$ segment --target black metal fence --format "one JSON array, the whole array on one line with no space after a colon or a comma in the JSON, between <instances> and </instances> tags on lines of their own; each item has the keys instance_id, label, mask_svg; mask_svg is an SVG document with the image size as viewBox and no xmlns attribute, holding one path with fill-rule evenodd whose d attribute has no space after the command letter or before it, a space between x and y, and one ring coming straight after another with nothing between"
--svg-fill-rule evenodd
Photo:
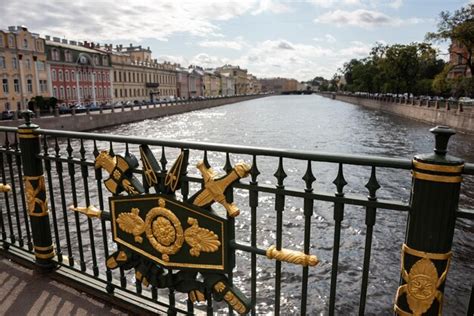
<instances>
[{"instance_id":1,"label":"black metal fence","mask_svg":"<svg viewBox=\"0 0 474 316\"><path fill-rule=\"evenodd\" d=\"M453 162L385 158L224 145L150 139L111 135L31 129L29 135L20 129L1 127L4 142L1 148L0 164L4 195L1 204L0 228L3 250L35 262L45 269L57 266L63 275L113 297L142 307L151 311L184 314L224 312L233 313L224 303L214 302L211 293L205 293L208 303L195 305L186 295L176 292L174 288L162 289L152 286L146 289L141 282L135 282L135 275L122 269L112 271L104 263L116 246L112 239L110 223L104 219L93 219L71 211L71 208L94 206L98 210L108 210L107 198L110 194L104 187L102 170L94 168L96 156L105 148L111 156L124 152L125 156L138 153L138 145L147 144L158 158L162 170L158 175L163 182L172 160L183 150L188 149L191 162L201 160L207 164L221 162L226 173L230 172L236 159L251 162L250 178L239 181L226 191L227 202L237 202L242 212L236 219L228 217L231 227L231 246L236 266L228 276L229 281L250 297L252 314L271 312L277 314L295 311L300 315L320 311L333 315L338 311L364 314L366 310L368 286L371 282L370 271L374 227L378 214L403 214L402 221L408 216L406 246L424 253L447 253L451 250L453 227L439 234L439 238L433 241L425 235L416 233L414 229L423 230L429 220L424 217L424 200L433 199L432 194L442 194L451 201L442 205L429 205L433 212L448 214L439 220L455 222L456 218L474 219L473 213L457 210L460 181L444 182L447 178L474 175L474 165L457 161ZM341 233L344 229L344 219L350 206L357 207L366 225L360 233L365 236L362 260L352 263L360 268L359 292L349 294L337 286L341 271L340 262ZM413 171L412 196L410 202L380 199L378 192L381 188L379 176L386 171L405 173L408 188L412 180L408 172ZM182 185L177 198L186 199L202 186L202 180L190 166L181 176ZM332 205L333 228L315 232L314 223L318 221L313 212L319 203ZM347 169L355 167L365 185L366 195L346 192ZM330 275L327 285L322 284L318 293L325 293L325 306L318 309L309 301L318 275ZM321 164L335 176L332 185L325 190L314 190ZM35 198L40 198L40 183L34 182L44 173L49 216L46 222L32 213L48 213ZM303 259L298 266L281 256L283 248L292 248ZM318 255L322 246L331 257L318 258L323 262L319 268L308 265L309 255ZM415 164L437 165L455 166L446 173L437 169L427 170ZM333 235L332 245L322 245L313 237L317 234ZM349 309L337 303L345 300L358 301ZM437 271L447 270L446 262L436 262ZM431 179L416 178L424 169ZM301 174L296 174L290 169L295 165L300 166ZM54 250L49 248L46 234L50 234ZM399 239L394 247L400 251L404 240ZM407 258L406 269L414 264L414 258ZM136 169L136 176L145 177L142 169ZM400 309L407 310L407 302L402 300ZM412 284L405 277L400 284ZM430 312L437 310L437 306L428 306ZM444 283L435 287L443 292ZM440 222L428 224L439 228ZM442 151L443 145L437 144L438 150ZM404 255L410 257L413 253L408 252ZM439 142L448 142L440 137Z\"/></svg>"}]
</instances>

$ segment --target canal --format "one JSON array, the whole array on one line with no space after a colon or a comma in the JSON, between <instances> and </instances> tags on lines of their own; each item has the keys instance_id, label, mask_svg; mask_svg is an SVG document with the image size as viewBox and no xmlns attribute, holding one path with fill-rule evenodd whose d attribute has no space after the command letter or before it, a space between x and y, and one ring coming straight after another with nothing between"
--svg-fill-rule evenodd
<instances>
[{"instance_id":1,"label":"canal","mask_svg":"<svg viewBox=\"0 0 474 316\"><path fill-rule=\"evenodd\" d=\"M433 152L434 136L428 130L433 126L314 95L302 96L275 96L193 112L103 129L98 132L155 138L280 148L407 158L411 159L415 154ZM407 214L398 211L378 210L372 250L366 314L391 315L394 299L400 276L400 252L404 237ZM356 314L359 302L365 234L365 208L346 207L342 231L336 307L337 314L345 315ZM322 263L309 269L308 312L312 314L326 314L329 296L332 250L334 231L333 204L319 201L315 205L311 228L311 253L317 255ZM448 315L465 314L474 277L474 229L471 221L458 220L455 234L454 257L449 274L445 294L444 313ZM380 198L408 202L412 175L407 171L385 169L377 173L381 188L377 193ZM284 247L301 250L303 243L303 214L301 202L289 198L285 200L284 225ZM282 278L282 314L298 313L301 293L301 268L284 263ZM257 243L265 248L275 243L274 196L261 194L259 198ZM274 263L264 258L258 258L257 312L272 312L274 276ZM370 175L370 168L348 166L344 171L348 184L344 190L349 193L367 195L366 184ZM332 164L313 164L313 170L316 180L314 187L316 192L335 192L333 182L337 171ZM457 134L450 140L449 153L474 163L473 136ZM242 206L243 214L236 219L237 239L244 242L250 240L248 235L249 227L248 192L235 191L235 201ZM243 254L238 256L234 283L245 292L249 292L249 275L243 267L248 267L249 256ZM287 187L302 186L306 163L284 165L288 178L284 180ZM259 183L275 184L277 179L273 175L277 169L277 160L259 160ZM474 178L466 178L461 195L460 208L472 210L474 203ZM225 163L224 155L209 153L209 160L214 169L221 171ZM192 167L200 158L190 152L190 174L198 176L197 170ZM231 156L233 163L242 160L250 163L251 156ZM167 157L174 157L178 152L169 152Z\"/></svg>"}]
</instances>

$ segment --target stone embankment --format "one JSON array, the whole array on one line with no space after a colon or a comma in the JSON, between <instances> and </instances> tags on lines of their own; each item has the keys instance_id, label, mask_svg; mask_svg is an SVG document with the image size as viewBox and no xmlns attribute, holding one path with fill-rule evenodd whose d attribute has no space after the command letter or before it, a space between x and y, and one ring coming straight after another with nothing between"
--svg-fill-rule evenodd
<instances>
[{"instance_id":1,"label":"stone embankment","mask_svg":"<svg viewBox=\"0 0 474 316\"><path fill-rule=\"evenodd\" d=\"M457 131L463 132L469 134L474 134L474 106L463 106L462 103L447 101L432 101L409 98L410 99L391 97L369 96L359 96L330 93L320 93L320 95L337 100L377 110L420 121L436 125L444 125L452 127Z\"/></svg>"},{"instance_id":2,"label":"stone embankment","mask_svg":"<svg viewBox=\"0 0 474 316\"><path fill-rule=\"evenodd\" d=\"M96 111L77 114L69 114L46 116L33 118L32 122L44 129L49 129L75 131L86 131L149 119L156 118L219 106L264 97L267 95L247 95L245 96L226 97L200 100L179 101L167 103L129 107L118 107L101 111ZM8 121L0 121L0 126L6 126L17 127L22 124L22 120L15 119Z\"/></svg>"}]
</instances>

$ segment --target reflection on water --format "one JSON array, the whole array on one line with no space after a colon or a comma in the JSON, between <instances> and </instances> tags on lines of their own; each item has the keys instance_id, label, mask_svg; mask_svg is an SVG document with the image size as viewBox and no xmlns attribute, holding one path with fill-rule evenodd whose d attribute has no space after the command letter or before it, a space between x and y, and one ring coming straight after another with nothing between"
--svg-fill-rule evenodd
<instances>
[{"instance_id":1,"label":"reflection on water","mask_svg":"<svg viewBox=\"0 0 474 316\"><path fill-rule=\"evenodd\" d=\"M414 154L432 152L434 137L427 130L432 126L317 96L274 96L205 110L118 126L102 130L98 132L153 138L221 143L342 153L363 154L411 159ZM374 232L367 301L366 314L392 314L393 299L398 285L400 269L400 252L404 237L407 214L388 210L378 210ZM355 314L358 308L365 238L365 208L346 205L342 226L336 310L341 315ZM327 313L329 294L334 230L333 207L331 203L316 201L311 222L311 253L317 255L322 263L309 269L308 310L310 314ZM447 284L445 306L445 314L464 314L468 302L474 269L472 262L474 238L472 223L459 219L455 235L454 256ZM303 200L285 197L283 247L303 250ZM408 202L412 175L407 171L380 169L376 174L382 187L377 193L380 198ZM257 245L265 248L275 243L276 213L274 209L275 196L260 192L257 216ZM300 307L302 267L282 263L282 314L297 313ZM258 311L263 313L273 311L275 263L263 257L258 257L257 301ZM235 189L234 198L242 213L236 220L236 237L239 242L250 242L250 221L247 191ZM365 187L370 175L370 168L347 165L344 170L347 185L344 192L368 195ZM336 190L332 182L337 172L337 164L313 163L313 172L317 179L313 186L316 192L332 193ZM235 285L250 296L250 255L239 252L234 278ZM287 159L283 162L288 177L284 182L286 187L302 188L306 162ZM458 134L451 139L449 150L451 155L461 157L470 162L474 161L471 136ZM276 185L274 174L279 160L262 156L257 162L261 174L258 178L259 183ZM88 182L77 181L78 205L85 205L84 187L89 187L91 203L97 205L97 185L91 168ZM460 203L461 208L472 208L474 200L474 177L466 177ZM99 265L103 267L103 245L100 225L96 221L94 233ZM209 151L208 160L217 171L225 165L225 155ZM82 215L79 219L85 248L91 253L86 219ZM63 218L59 187L54 185L55 192L50 198L56 202L58 221ZM72 204L72 194L66 166L64 168L66 205ZM78 243L74 217L70 212L68 218L73 246ZM202 157L202 152L190 151L190 166L194 166ZM230 155L234 163L241 160L251 163L251 157L244 155ZM178 155L178 150L166 149L167 158L171 162ZM73 156L80 157L80 142L72 142ZM114 150L117 154L125 150L123 144L114 144ZM93 142L84 142L89 156L93 149ZM189 174L200 177L197 169L190 167ZM161 148L152 148L158 160L161 155ZM98 142L99 149L108 149L109 144ZM60 225L60 239L64 240L64 227ZM139 148L130 146L129 150L137 155ZM191 184L191 192L198 190L200 186ZM80 180L81 169L75 168L76 176ZM110 249L115 249L110 237L108 241ZM88 255L86 261L92 261Z\"/></svg>"}]
</instances>

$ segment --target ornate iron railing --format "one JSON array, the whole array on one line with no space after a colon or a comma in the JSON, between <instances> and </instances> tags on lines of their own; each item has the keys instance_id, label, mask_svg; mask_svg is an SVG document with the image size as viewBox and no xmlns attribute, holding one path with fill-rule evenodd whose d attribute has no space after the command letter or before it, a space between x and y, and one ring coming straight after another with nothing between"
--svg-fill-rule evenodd
<instances>
[{"instance_id":1,"label":"ornate iron railing","mask_svg":"<svg viewBox=\"0 0 474 316\"><path fill-rule=\"evenodd\" d=\"M412 160L225 145L39 129L27 120L19 129L0 127L4 140L0 157L3 196L0 219L1 239L5 252L36 262L37 266L47 270L59 267L57 272L110 298L136 304L149 311L192 314L204 311L211 314L225 309L225 304L213 301L224 299L229 305L228 312L273 312L277 314L289 312L285 297L298 296L299 303L290 302L299 314L306 314L315 310L308 301L313 288L310 282L319 260L324 260L321 269L330 275L329 283L324 288L329 297L325 311L332 316L336 313L338 300L348 299L337 296L340 248L344 217L348 207L354 206L365 210L357 219L365 219L365 241L358 297L359 315L365 314L374 228L379 210L391 210L409 214L405 244L401 239L395 249L402 247L402 279L394 308L400 313L404 311L437 313L440 306L445 277L442 273L448 269L455 222L457 218L474 219L473 213L457 210L461 176L474 175L474 166L445 155L450 131L442 128L433 130L437 137L436 154L432 156L418 156ZM217 273L201 271L202 278L184 276L180 284L177 269L163 266L155 280L146 279L138 266L134 266L136 273L130 273L127 266L110 264L109 260L120 261L121 251L117 250L112 230L114 219L110 216L107 198L112 195L100 165L113 176L118 157L128 159L139 154L143 144L157 157L156 166L148 167L142 155L142 165L133 169L126 177L135 177L129 190L125 185L122 189L132 195L135 180L141 177L144 193L160 192L160 197L168 201L165 193L170 174L179 184L175 201L188 201L196 206L197 193L214 194L207 181L218 181L210 171L203 179L186 163L183 170L174 173L169 161L183 153L192 162L202 160L202 175L206 173L211 163L221 162L228 177L235 170L232 161L238 158L250 163L246 172L223 187L224 199L220 198L223 207L216 212L229 223L224 242L228 244L228 269ZM414 175L410 203L381 199L378 194L380 188L379 175L394 172L407 174L406 188L410 186L409 171ZM313 239L315 218L314 213L320 203L331 203L335 231L322 231L334 236L332 245L325 245L330 256L317 259L320 244ZM314 189L316 178L314 168L321 165L335 174L335 193L327 193ZM346 168L357 168L357 174L368 180L364 183L368 195L346 193ZM422 266L420 273L427 283L436 281L428 296L418 295L412 290L417 267ZM106 168L96 161L104 150L113 165ZM285 166L296 166L305 172L296 175ZM301 232L302 240L294 240L288 233ZM236 218L232 212L237 205L242 214ZM155 171L156 181L150 183L150 170ZM144 229L134 234L135 238L144 238ZM295 215L295 206L300 206L303 215ZM227 283L210 282L224 276ZM388 191L401 189L387 183ZM196 307L194 302L203 300L207 303ZM293 265L300 265L300 277ZM240 286L243 294L234 290ZM187 286L196 281L197 287ZM176 291L187 292L187 297ZM124 169L120 179L128 172ZM273 220L276 227L269 227ZM274 269L274 276L267 270Z\"/></svg>"}]
</instances>

